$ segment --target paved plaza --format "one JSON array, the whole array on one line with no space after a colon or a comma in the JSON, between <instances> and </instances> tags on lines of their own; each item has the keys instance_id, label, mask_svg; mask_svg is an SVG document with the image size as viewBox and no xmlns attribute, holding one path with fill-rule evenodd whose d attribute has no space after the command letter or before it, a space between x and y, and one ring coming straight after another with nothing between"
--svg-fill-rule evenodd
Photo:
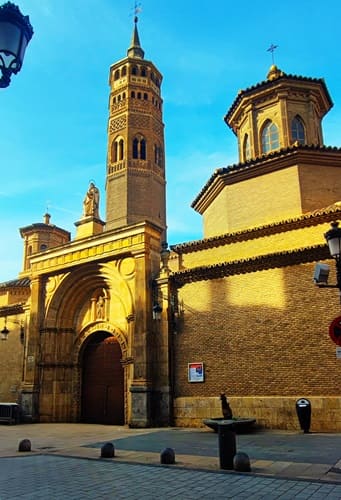
<instances>
[{"instance_id":1,"label":"paved plaza","mask_svg":"<svg viewBox=\"0 0 341 500\"><path fill-rule=\"evenodd\" d=\"M246 452L250 456L252 472L243 474L232 471L223 471L219 468L217 435L210 431L199 429L131 429L123 427L82 424L28 424L15 426L0 425L0 500L15 499L161 499L165 498L192 499L204 498L209 499L247 498L258 499L341 499L341 434L302 434L298 432L263 431L237 436L237 450ZM160 451L166 447L174 448L176 455L176 465L160 466ZM116 457L109 459L100 459L101 446L107 442L114 443ZM18 452L18 442L23 439L30 439L33 451L25 453Z\"/></svg>"}]
</instances>

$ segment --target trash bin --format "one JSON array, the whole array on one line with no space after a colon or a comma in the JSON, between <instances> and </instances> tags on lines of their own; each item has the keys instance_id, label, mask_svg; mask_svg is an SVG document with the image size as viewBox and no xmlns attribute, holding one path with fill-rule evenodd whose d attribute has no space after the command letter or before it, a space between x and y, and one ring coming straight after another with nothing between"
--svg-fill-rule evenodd
<instances>
[{"instance_id":1,"label":"trash bin","mask_svg":"<svg viewBox=\"0 0 341 500\"><path fill-rule=\"evenodd\" d=\"M236 433L234 432L233 421L229 420L221 420L218 424L218 439L219 449L220 469L232 470L234 468L233 461L234 457L236 453Z\"/></svg>"},{"instance_id":2,"label":"trash bin","mask_svg":"<svg viewBox=\"0 0 341 500\"><path fill-rule=\"evenodd\" d=\"M296 400L296 410L300 425L301 429L305 432L303 433L309 433L310 426L311 422L311 404L309 400L304 398L303 398Z\"/></svg>"}]
</instances>

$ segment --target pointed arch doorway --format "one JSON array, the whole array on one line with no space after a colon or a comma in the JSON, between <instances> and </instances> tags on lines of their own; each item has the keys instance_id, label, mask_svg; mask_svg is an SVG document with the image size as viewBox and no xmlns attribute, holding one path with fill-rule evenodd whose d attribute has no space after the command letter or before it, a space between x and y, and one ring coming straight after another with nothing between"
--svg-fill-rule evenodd
<instances>
[{"instance_id":1,"label":"pointed arch doorway","mask_svg":"<svg viewBox=\"0 0 341 500\"><path fill-rule=\"evenodd\" d=\"M124 425L124 372L121 363L122 354L120 345L116 338L104 332L99 332L91 336L84 350L82 360L81 421L90 423L120 425Z\"/></svg>"}]
</instances>

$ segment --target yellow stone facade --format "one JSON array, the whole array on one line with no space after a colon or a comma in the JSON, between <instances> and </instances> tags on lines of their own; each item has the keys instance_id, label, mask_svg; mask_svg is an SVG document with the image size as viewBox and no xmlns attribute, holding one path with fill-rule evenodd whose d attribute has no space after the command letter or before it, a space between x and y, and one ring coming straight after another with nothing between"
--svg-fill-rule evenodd
<instances>
[{"instance_id":1,"label":"yellow stone facade","mask_svg":"<svg viewBox=\"0 0 341 500\"><path fill-rule=\"evenodd\" d=\"M52 224L47 213L43 221L20 229L24 242L24 265L17 280L0 284L0 313L10 332L0 351L0 399L20 402L26 420L46 422L83 421L145 427L155 425L203 426L203 419L222 416L219 394L226 391L235 416L256 418L259 425L270 428L299 429L294 402L304 396L312 402L312 431L341 431L340 392L341 364L327 330L331 321L340 314L336 288L317 289L312 280L316 261L330 264L330 283L336 283L334 262L330 259L323 235L341 215L341 149L323 146L322 120L333 104L324 81L287 74L272 66L265 81L239 92L224 119L238 138L240 163L216 170L191 205L203 216L203 239L174 245L169 252L166 241L165 162L160 72L152 62L145 59L135 24L127 57L111 65L106 176L106 218L102 221L94 198L76 224L76 237ZM204 363L204 381L192 382L189 378L189 363Z\"/></svg>"}]
</instances>

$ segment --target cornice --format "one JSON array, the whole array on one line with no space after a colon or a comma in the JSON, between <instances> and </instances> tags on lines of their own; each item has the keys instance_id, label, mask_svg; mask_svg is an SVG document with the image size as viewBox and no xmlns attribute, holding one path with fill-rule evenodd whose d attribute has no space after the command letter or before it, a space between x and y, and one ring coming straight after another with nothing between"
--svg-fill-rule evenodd
<instances>
[{"instance_id":1,"label":"cornice","mask_svg":"<svg viewBox=\"0 0 341 500\"><path fill-rule=\"evenodd\" d=\"M40 232L51 233L51 232L60 234L61 233L68 237L69 240L71 237L71 233L68 231L64 229L52 224L38 223L33 223L30 225L26 226L19 229L21 236L23 237L28 233L33 233Z\"/></svg>"},{"instance_id":2,"label":"cornice","mask_svg":"<svg viewBox=\"0 0 341 500\"><path fill-rule=\"evenodd\" d=\"M0 317L4 317L16 315L24 313L24 307L25 303L17 303L19 304L14 304L2 307L0 307Z\"/></svg>"},{"instance_id":3,"label":"cornice","mask_svg":"<svg viewBox=\"0 0 341 500\"><path fill-rule=\"evenodd\" d=\"M308 213L296 218L287 219L282 221L244 230L212 237L208 238L170 246L171 250L178 254L186 254L234 243L250 240L303 228L306 227L316 226L323 223L341 219L341 205L335 205Z\"/></svg>"},{"instance_id":4,"label":"cornice","mask_svg":"<svg viewBox=\"0 0 341 500\"><path fill-rule=\"evenodd\" d=\"M100 261L104 261L111 258L121 258L143 252L149 252L150 238L154 237L158 238L162 230L150 222L142 222L124 228L120 230L115 230L101 233L97 235L76 240L66 244L46 251L30 258L31 267L30 272L30 277L46 274L52 274L57 272L70 270L76 266L86 263L92 263Z\"/></svg>"},{"instance_id":5,"label":"cornice","mask_svg":"<svg viewBox=\"0 0 341 500\"><path fill-rule=\"evenodd\" d=\"M198 212L202 214L221 190L228 185L275 171L293 166L307 165L322 166L341 167L341 148L312 145L298 145L278 150L244 162L217 169L214 172L192 203L191 207Z\"/></svg>"},{"instance_id":6,"label":"cornice","mask_svg":"<svg viewBox=\"0 0 341 500\"><path fill-rule=\"evenodd\" d=\"M326 245L318 245L311 247L301 249L275 253L262 256L222 263L214 265L202 266L186 270L173 273L170 277L170 281L178 288L190 283L207 280L224 278L229 276L249 273L257 271L272 269L282 267L295 265L323 260L330 258L330 254Z\"/></svg>"},{"instance_id":7,"label":"cornice","mask_svg":"<svg viewBox=\"0 0 341 500\"><path fill-rule=\"evenodd\" d=\"M324 79L320 78L312 78L282 73L278 77L272 80L266 80L258 83L245 89L240 91L224 117L224 121L230 126L230 122L233 115L243 99L262 92L266 92L286 84L290 85L297 84L303 84L308 87L318 87L322 88L325 95L326 100L325 104L327 109L332 107L333 103L326 85Z\"/></svg>"}]
</instances>

